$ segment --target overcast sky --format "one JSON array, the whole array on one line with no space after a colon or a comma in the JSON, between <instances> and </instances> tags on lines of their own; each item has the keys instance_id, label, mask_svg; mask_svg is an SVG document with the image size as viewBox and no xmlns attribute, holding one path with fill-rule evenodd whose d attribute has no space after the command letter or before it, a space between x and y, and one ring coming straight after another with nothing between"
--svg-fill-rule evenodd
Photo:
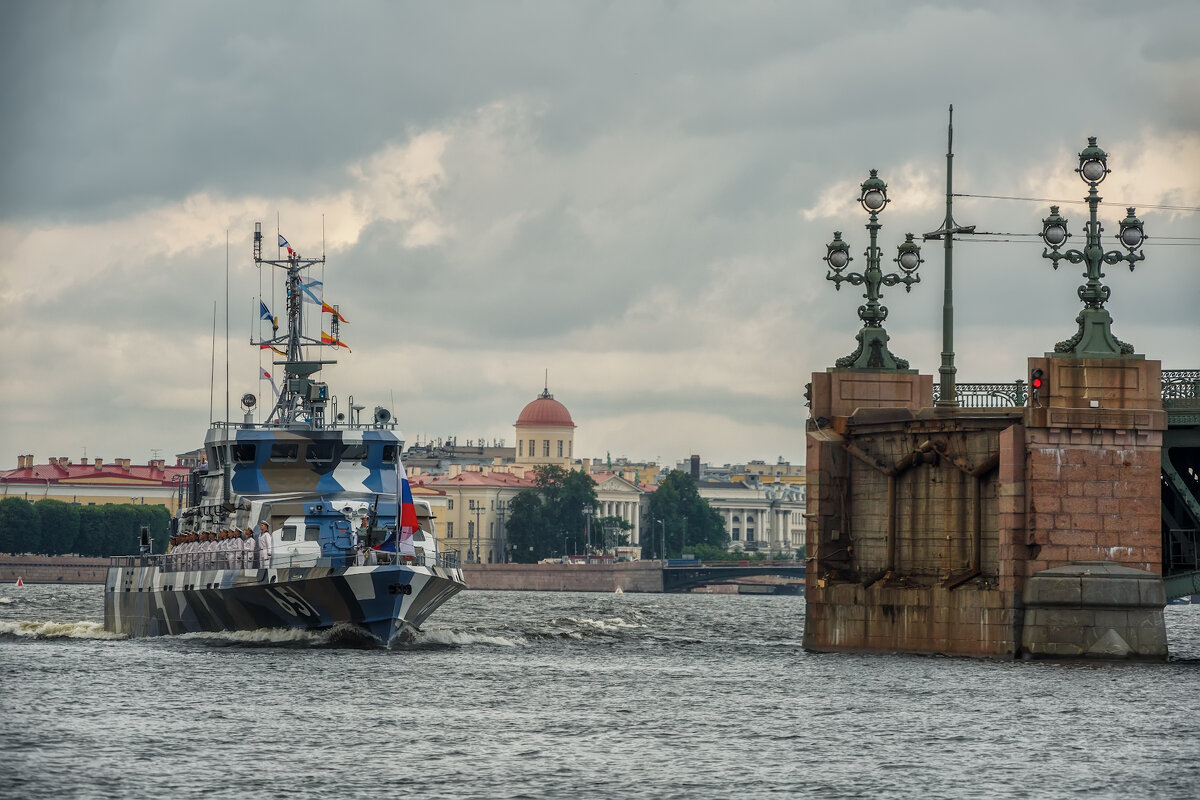
<instances>
[{"instance_id":1,"label":"overcast sky","mask_svg":"<svg viewBox=\"0 0 1200 800\"><path fill-rule=\"evenodd\" d=\"M326 296L349 320L341 335L354 351L322 374L341 401L391 407L407 438L513 439L512 422L544 383L577 421L575 455L675 461L696 452L711 463L804 458L803 384L854 348L862 290L825 281L824 246L840 229L862 269L866 216L854 199L872 167L890 184L880 241L890 262L905 233L936 230L944 217L947 106L955 104L955 192L1061 200L1077 244L1086 214L1076 155L1093 134L1110 155L1101 216L1108 237L1133 203L1152 237L1136 270L1107 269L1115 334L1167 368L1200 368L1200 79L1200 3L1181 2L501 2L381 3L9 2L0 3L0 468L15 467L17 455L149 459L199 447L210 417L214 308L217 318L215 416L225 415L225 241L230 240L230 396L271 391L257 380L260 350L248 346L258 295L283 306L250 258L254 221L281 232L304 255L319 255L324 224ZM1025 377L1026 361L1074 333L1081 267L1050 268L1037 238L1002 236L1007 242L965 242L955 248L956 347L960 381L1009 381ZM935 377L941 352L942 246L931 242L914 291L884 290L893 352ZM956 198L957 223L1006 234L1039 232L1048 202Z\"/></svg>"}]
</instances>

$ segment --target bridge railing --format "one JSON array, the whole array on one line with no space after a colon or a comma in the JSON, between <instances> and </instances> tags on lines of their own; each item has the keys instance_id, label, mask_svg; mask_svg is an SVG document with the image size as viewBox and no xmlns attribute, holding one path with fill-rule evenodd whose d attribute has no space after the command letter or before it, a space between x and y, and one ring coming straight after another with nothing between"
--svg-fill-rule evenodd
<instances>
[{"instance_id":1,"label":"bridge railing","mask_svg":"<svg viewBox=\"0 0 1200 800\"><path fill-rule=\"evenodd\" d=\"M1005 407L1022 407L1028 402L1028 386L1022 379L1009 383L998 382L958 383L955 387L955 395L961 407L970 408ZM1161 395L1167 407L1187 407L1200 405L1200 370L1163 370L1161 374ZM933 384L933 402L940 400L940 385Z\"/></svg>"},{"instance_id":2,"label":"bridge railing","mask_svg":"<svg viewBox=\"0 0 1200 800\"><path fill-rule=\"evenodd\" d=\"M1162 398L1168 407L1200 405L1200 370L1162 370Z\"/></svg>"},{"instance_id":3,"label":"bridge railing","mask_svg":"<svg viewBox=\"0 0 1200 800\"><path fill-rule=\"evenodd\" d=\"M955 385L955 396L961 407L967 408L1016 407L1025 406L1028 396L1027 385L1022 379L1009 383L960 383ZM936 403L940 398L940 385L933 384L933 399Z\"/></svg>"},{"instance_id":4,"label":"bridge railing","mask_svg":"<svg viewBox=\"0 0 1200 800\"><path fill-rule=\"evenodd\" d=\"M1200 570L1200 531L1193 529L1170 529L1166 538L1167 554L1167 570L1168 574L1180 572Z\"/></svg>"}]
</instances>

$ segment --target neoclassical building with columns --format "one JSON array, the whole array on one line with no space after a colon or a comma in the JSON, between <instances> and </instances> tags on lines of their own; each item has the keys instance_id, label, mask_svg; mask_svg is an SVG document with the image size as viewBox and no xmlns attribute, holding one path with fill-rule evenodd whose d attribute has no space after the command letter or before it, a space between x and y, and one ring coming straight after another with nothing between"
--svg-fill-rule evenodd
<instances>
[{"instance_id":1,"label":"neoclassical building with columns","mask_svg":"<svg viewBox=\"0 0 1200 800\"><path fill-rule=\"evenodd\" d=\"M596 481L597 506L594 510L594 514L597 518L608 517L616 517L628 523L631 527L628 533L630 545L640 545L640 509L643 492L640 488L616 474L610 473L592 473L591 477Z\"/></svg>"},{"instance_id":2,"label":"neoclassical building with columns","mask_svg":"<svg viewBox=\"0 0 1200 800\"><path fill-rule=\"evenodd\" d=\"M520 491L536 488L534 468L545 465L584 471L597 482L597 502L591 513L594 518L617 517L630 524L630 544L638 544L640 520L639 507L642 490L619 475L593 470L588 459L576 462L573 455L576 426L567 408L546 389L523 408L514 424L517 446L509 457L495 457L492 463L443 463L431 458L424 467L414 465L407 471L415 493L430 501L435 511L440 539L450 549L458 550L468 563L503 563L511 557L504 528L511 509L511 501Z\"/></svg>"}]
</instances>

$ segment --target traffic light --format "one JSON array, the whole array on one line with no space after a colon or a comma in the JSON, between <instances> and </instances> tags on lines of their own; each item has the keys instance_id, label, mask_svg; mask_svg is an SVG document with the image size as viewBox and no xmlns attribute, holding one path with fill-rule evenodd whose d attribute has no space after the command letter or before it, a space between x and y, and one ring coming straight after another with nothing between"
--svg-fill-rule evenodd
<instances>
[{"instance_id":1,"label":"traffic light","mask_svg":"<svg viewBox=\"0 0 1200 800\"><path fill-rule=\"evenodd\" d=\"M1039 368L1034 368L1031 373L1030 387L1031 391L1031 398L1034 404L1039 403L1041 391L1044 386L1044 374L1043 370Z\"/></svg>"}]
</instances>

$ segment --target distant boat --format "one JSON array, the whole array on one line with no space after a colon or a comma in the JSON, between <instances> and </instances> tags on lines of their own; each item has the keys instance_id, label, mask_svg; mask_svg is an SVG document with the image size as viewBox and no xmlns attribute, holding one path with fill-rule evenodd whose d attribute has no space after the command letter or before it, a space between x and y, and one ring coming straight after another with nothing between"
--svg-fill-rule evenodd
<instances>
[{"instance_id":1,"label":"distant boat","mask_svg":"<svg viewBox=\"0 0 1200 800\"><path fill-rule=\"evenodd\" d=\"M24 585L22 578L19 575L15 584L16 587L23 587Z\"/></svg>"},{"instance_id":2,"label":"distant boat","mask_svg":"<svg viewBox=\"0 0 1200 800\"><path fill-rule=\"evenodd\" d=\"M615 588L614 594L623 594L623 589L619 586Z\"/></svg>"}]
</instances>

